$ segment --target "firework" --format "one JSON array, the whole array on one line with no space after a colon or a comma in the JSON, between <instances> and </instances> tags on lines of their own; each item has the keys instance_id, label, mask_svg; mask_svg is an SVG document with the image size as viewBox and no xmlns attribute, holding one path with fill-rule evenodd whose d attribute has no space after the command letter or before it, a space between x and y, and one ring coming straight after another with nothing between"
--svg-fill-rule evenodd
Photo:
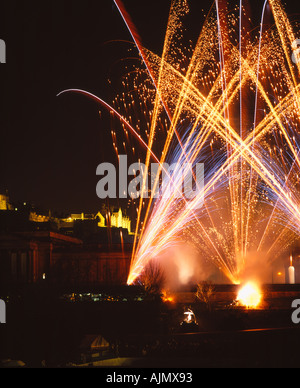
<instances>
[{"instance_id":1,"label":"firework","mask_svg":"<svg viewBox=\"0 0 300 388\"><path fill-rule=\"evenodd\" d=\"M256 284L251 283L247 283L244 287L241 288L238 294L237 301L244 306L248 307L249 308L256 308L260 305L262 297L261 292L259 288Z\"/></svg>"},{"instance_id":2,"label":"firework","mask_svg":"<svg viewBox=\"0 0 300 388\"><path fill-rule=\"evenodd\" d=\"M142 195L137 206L137 225L128 285L136 281L150 262L156 260L163 264L168 262L167 256L176 264L180 278L187 282L205 261L212 263L233 283L240 285L255 263L259 267L265 262L274 260L298 238L300 231L299 151L300 63L293 63L292 57L297 27L291 24L279 0L267 0L263 6L260 26L253 25L241 0L231 8L227 2L219 0L212 4L196 43L185 43L184 20L189 11L187 0L172 1L162 55L158 55L144 48L122 1L114 0L138 49L143 65L134 69L124 82L125 91L119 95L111 106L99 99L122 123L127 143L130 131L146 149L144 183L148 177L149 165L152 159L159 162L160 169L154 179L154 187L158 186L165 162L191 166L182 174L166 172L165 179L176 188L173 193L146 200ZM178 195L188 174L195 177L194 170L197 163L205 163L205 184L200 188L197 181L198 194L192 201ZM272 26L263 24L267 16L274 21ZM118 154L116 134L112 131L115 147ZM190 261L187 257L195 257L195 251L198 259ZM123 147L135 151L135 146ZM199 206L204 197L204 205Z\"/></svg>"}]
</instances>

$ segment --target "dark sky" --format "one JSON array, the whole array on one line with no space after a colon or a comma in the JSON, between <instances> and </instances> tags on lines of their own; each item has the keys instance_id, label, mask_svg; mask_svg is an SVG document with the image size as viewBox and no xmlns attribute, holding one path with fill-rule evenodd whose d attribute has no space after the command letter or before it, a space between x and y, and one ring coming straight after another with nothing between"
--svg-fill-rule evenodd
<instances>
[{"instance_id":1,"label":"dark sky","mask_svg":"<svg viewBox=\"0 0 300 388\"><path fill-rule=\"evenodd\" d=\"M111 160L113 153L109 117L104 111L101 120L98 113L99 107L94 102L82 96L69 94L58 98L57 93L67 88L80 88L92 92L110 102L115 95L115 91L107 82L108 78L118 81L124 65L121 60L127 57L131 45L120 40L132 40L112 0L87 0L83 1L65 0L38 1L0 0L0 38L5 40L7 45L7 64L0 67L0 131L0 191L8 190L13 200L31 201L42 208L68 212L93 211L98 209L101 202L96 196L96 168L99 163ZM171 0L123 0L136 25L145 46L160 54ZM200 9L211 5L211 1L193 0L194 5L191 29L196 35L200 30L201 24ZM290 13L300 11L300 5L293 7L292 1L288 1ZM253 1L256 7L264 1ZM131 51L130 56L137 56L137 51Z\"/></svg>"},{"instance_id":2,"label":"dark sky","mask_svg":"<svg viewBox=\"0 0 300 388\"><path fill-rule=\"evenodd\" d=\"M109 160L113 151L108 118L105 112L101 121L98 112L100 107L85 97L71 94L57 98L57 93L67 88L81 88L94 93L110 102L116 93L107 82L108 78L118 77L123 64L121 60L127 57L131 44L116 42L122 40L130 40L130 36L112 0L91 0L79 1L69 0L33 1L10 0L1 3L0 22L0 38L6 40L7 50L7 64L0 67L1 92L1 108L0 123L1 129L0 152L0 191L8 190L12 199L32 201L45 208L70 211L89 211L96 210L101 202L96 196L96 168L99 163ZM160 48L163 37L158 31L165 26L168 15L168 5L169 1L165 1L166 7L141 6L142 1L130 0L127 3L129 11L136 15L146 36L150 36L152 46ZM138 56L137 51L133 51L130 55Z\"/></svg>"}]
</instances>

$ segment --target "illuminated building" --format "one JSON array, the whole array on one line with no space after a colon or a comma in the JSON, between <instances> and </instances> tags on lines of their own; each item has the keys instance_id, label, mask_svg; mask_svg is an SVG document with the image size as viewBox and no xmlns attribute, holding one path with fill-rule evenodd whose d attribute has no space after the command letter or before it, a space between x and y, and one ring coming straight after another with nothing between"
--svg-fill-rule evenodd
<instances>
[{"instance_id":1,"label":"illuminated building","mask_svg":"<svg viewBox=\"0 0 300 388\"><path fill-rule=\"evenodd\" d=\"M96 214L87 214L83 213L77 214L71 214L69 218L59 220L60 227L65 226L65 227L70 226L74 226L76 221L90 221L97 220L97 226L100 228L105 228L109 227L114 228L120 228L126 230L131 235L131 221L129 217L123 214L121 207L117 212L112 212L108 211L105 217L100 211Z\"/></svg>"},{"instance_id":2,"label":"illuminated building","mask_svg":"<svg viewBox=\"0 0 300 388\"><path fill-rule=\"evenodd\" d=\"M9 289L27 284L39 282L49 282L60 285L74 287L82 285L100 285L126 284L131 258L133 237L131 231L131 220L123 213L122 209L115 211L102 208L102 212L91 214L80 213L71 215L66 218L57 218L40 213L25 202L12 206L7 195L0 195L1 208L0 215L0 286Z\"/></svg>"},{"instance_id":3,"label":"illuminated building","mask_svg":"<svg viewBox=\"0 0 300 388\"><path fill-rule=\"evenodd\" d=\"M128 230L129 233L131 233L131 222L129 218L129 217L123 215L122 211L120 208L118 212L116 212L112 213L110 220L110 223L111 227L122 228Z\"/></svg>"},{"instance_id":4,"label":"illuminated building","mask_svg":"<svg viewBox=\"0 0 300 388\"><path fill-rule=\"evenodd\" d=\"M13 207L10 202L9 199L8 195L4 194L1 194L0 192L0 211L2 210L6 211L9 210L13 210Z\"/></svg>"},{"instance_id":5,"label":"illuminated building","mask_svg":"<svg viewBox=\"0 0 300 388\"><path fill-rule=\"evenodd\" d=\"M49 216L41 215L40 215L35 212L33 212L31 211L29 215L29 221L39 223L43 223L51 221Z\"/></svg>"}]
</instances>

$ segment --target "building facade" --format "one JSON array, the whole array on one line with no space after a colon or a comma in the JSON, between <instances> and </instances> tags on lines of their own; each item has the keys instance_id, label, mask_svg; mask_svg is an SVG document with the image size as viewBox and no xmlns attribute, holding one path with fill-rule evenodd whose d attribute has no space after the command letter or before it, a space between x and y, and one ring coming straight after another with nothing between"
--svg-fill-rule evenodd
<instances>
[{"instance_id":1,"label":"building facade","mask_svg":"<svg viewBox=\"0 0 300 388\"><path fill-rule=\"evenodd\" d=\"M55 218L50 215L41 215L36 211L25 205L16 207L11 205L8 196L1 194L0 199L1 210L0 215L0 289L7 289L29 284L44 282L70 287L85 285L89 286L126 284L131 258L133 236L131 232L131 221L120 209L115 212L88 214L83 213L73 214L66 218Z\"/></svg>"}]
</instances>

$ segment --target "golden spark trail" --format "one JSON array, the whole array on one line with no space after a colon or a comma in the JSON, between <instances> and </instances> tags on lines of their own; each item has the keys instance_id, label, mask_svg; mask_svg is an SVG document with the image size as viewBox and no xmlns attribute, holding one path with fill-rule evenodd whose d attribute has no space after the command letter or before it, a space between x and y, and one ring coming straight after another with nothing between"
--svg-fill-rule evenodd
<instances>
[{"instance_id":1,"label":"golden spark trail","mask_svg":"<svg viewBox=\"0 0 300 388\"><path fill-rule=\"evenodd\" d=\"M172 0L161 57L142 46L140 38L121 0L114 0L131 34L149 74L142 73L135 69L130 74L135 86L130 87L129 77L124 85L130 92L121 96L115 103L119 105L114 112L123 122L126 138L121 147L126 150L135 148L126 146L129 129L145 149L145 168L137 212L137 222L128 284L134 283L143 273L148 264L153 260L163 264L163 257L172 255L180 243L192 246L199 258L199 267L205 261L209 261L224 273L231 282L239 283L252 255L277 253L272 260L300 234L300 63L293 65L291 56L296 35L286 13L278 0L270 0L263 3L260 27L253 26L245 8L246 1L237 0L233 3L225 0L216 0L212 5L195 42L184 43L184 23L188 14L187 0ZM154 194L159 187L162 172L166 173L163 179L174 188L166 198L159 190L159 198L143 198L152 157L159 162L158 173L154 178ZM197 195L188 201L182 192L182 187L189 173L194 180ZM197 182L194 170L197 163L205 163L205 181L203 187ZM168 172L164 166L167 161L181 166L183 171ZM275 25L265 29L266 14L272 15ZM118 136L113 132L114 148L118 154ZM182 168L187 162L189 168ZM138 106L137 99L142 99Z\"/></svg>"}]
</instances>

